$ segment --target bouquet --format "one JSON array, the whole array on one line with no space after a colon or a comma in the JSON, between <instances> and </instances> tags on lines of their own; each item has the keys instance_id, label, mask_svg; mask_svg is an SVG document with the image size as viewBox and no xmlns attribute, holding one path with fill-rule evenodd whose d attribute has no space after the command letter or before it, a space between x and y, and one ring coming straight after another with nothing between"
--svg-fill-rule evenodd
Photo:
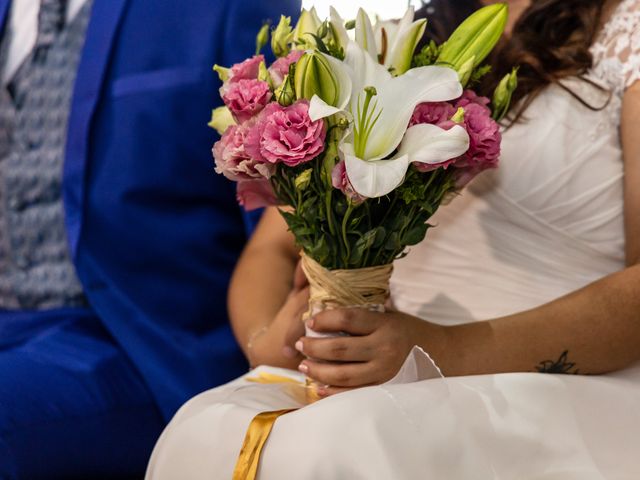
<instances>
[{"instance_id":1,"label":"bouquet","mask_svg":"<svg viewBox=\"0 0 640 480\"><path fill-rule=\"evenodd\" d=\"M495 4L481 9L464 22L442 46L431 43L416 51L426 29L426 20L414 21L414 12L411 8L401 20L373 23L362 9L355 20L345 22L333 8L329 20L321 21L314 10L303 11L295 28L288 17L283 17L272 32L267 25L258 33L256 55L230 68L214 67L223 83L220 92L225 106L214 110L211 124L222 136L213 149L217 172L236 182L238 200L247 210L277 204L302 252L303 267L311 286L310 312L343 306L355 306L383 310L387 299L393 261L406 254L407 247L420 243L430 227L428 221L445 199L459 191L478 173L497 166L501 139L499 121L505 114L517 83L516 70L502 80L491 99L477 95L473 88L490 69L483 62L502 35L508 14L506 4ZM269 66L260 51L269 41L277 60Z\"/></svg>"}]
</instances>

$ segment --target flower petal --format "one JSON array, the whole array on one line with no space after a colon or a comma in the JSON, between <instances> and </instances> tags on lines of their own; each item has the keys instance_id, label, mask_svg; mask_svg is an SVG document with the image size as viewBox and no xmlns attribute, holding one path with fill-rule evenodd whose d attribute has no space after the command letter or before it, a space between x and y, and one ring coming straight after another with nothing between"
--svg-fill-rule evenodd
<instances>
[{"instance_id":1,"label":"flower petal","mask_svg":"<svg viewBox=\"0 0 640 480\"><path fill-rule=\"evenodd\" d=\"M400 146L397 156L402 157L407 156L410 162L416 162L430 164L438 164L463 155L469 148L469 137L465 129L458 124L449 130L443 129L435 125L429 124L419 124L408 129Z\"/></svg>"},{"instance_id":2,"label":"flower petal","mask_svg":"<svg viewBox=\"0 0 640 480\"><path fill-rule=\"evenodd\" d=\"M345 163L347 174L350 182L356 192L361 195L368 198L377 198L388 194L401 185L403 181L410 163L408 155L391 160L366 161L355 156L352 144L343 144L341 148Z\"/></svg>"},{"instance_id":3,"label":"flower petal","mask_svg":"<svg viewBox=\"0 0 640 480\"><path fill-rule=\"evenodd\" d=\"M350 40L348 33L345 27L345 23L344 21L335 8L332 5L330 8L330 25L341 47L346 48Z\"/></svg>"},{"instance_id":4,"label":"flower petal","mask_svg":"<svg viewBox=\"0 0 640 480\"><path fill-rule=\"evenodd\" d=\"M391 68L394 75L402 75L410 69L412 60L417 46L423 36L426 29L427 19L421 19L400 30L396 38L387 55L385 65L389 68Z\"/></svg>"},{"instance_id":5,"label":"flower petal","mask_svg":"<svg viewBox=\"0 0 640 480\"><path fill-rule=\"evenodd\" d=\"M377 109L381 111L380 117L373 127L366 146L364 158L368 160L378 160L389 156L399 145L407 129L408 124L416 106L424 102L446 101L459 97L463 90L458 78L458 74L452 69L445 67L428 66L409 70L406 74L393 78L389 81L377 86L378 94L374 99L377 103Z\"/></svg>"},{"instance_id":6,"label":"flower petal","mask_svg":"<svg viewBox=\"0 0 640 480\"><path fill-rule=\"evenodd\" d=\"M356 42L350 42L346 50L346 54L344 62L350 69L353 83L352 87L353 95L352 103L363 90L366 87L371 86L378 88L390 81L392 77L385 67L376 61L364 50Z\"/></svg>"},{"instance_id":7,"label":"flower petal","mask_svg":"<svg viewBox=\"0 0 640 480\"><path fill-rule=\"evenodd\" d=\"M377 62L377 51L375 38L372 25L369 17L364 9L360 8L356 18L356 31L355 29L356 42Z\"/></svg>"},{"instance_id":8,"label":"flower petal","mask_svg":"<svg viewBox=\"0 0 640 480\"><path fill-rule=\"evenodd\" d=\"M328 104L317 95L314 95L310 101L309 110L309 115L312 121L316 121L320 119L326 118L332 115L342 112L344 110L339 108L332 106Z\"/></svg>"},{"instance_id":9,"label":"flower petal","mask_svg":"<svg viewBox=\"0 0 640 480\"><path fill-rule=\"evenodd\" d=\"M349 65L331 56L324 54L322 54L329 63L337 81L337 87L339 90L339 97L338 104L336 106L342 110L346 108L350 101L353 89L353 79L354 75Z\"/></svg>"}]
</instances>

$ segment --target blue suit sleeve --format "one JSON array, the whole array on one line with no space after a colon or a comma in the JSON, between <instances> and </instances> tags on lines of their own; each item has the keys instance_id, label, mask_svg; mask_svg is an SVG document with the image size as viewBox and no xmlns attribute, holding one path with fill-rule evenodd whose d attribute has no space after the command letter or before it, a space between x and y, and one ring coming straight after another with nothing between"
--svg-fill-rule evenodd
<instances>
[{"instance_id":1,"label":"blue suit sleeve","mask_svg":"<svg viewBox=\"0 0 640 480\"><path fill-rule=\"evenodd\" d=\"M252 56L255 52L255 46L256 36L264 23L270 21L274 26L279 21L280 15L291 16L294 23L298 17L301 9L301 2L297 0L231 0L228 5L226 27L222 44L224 51L221 64L229 66ZM270 47L266 46L264 51L270 58Z\"/></svg>"}]
</instances>

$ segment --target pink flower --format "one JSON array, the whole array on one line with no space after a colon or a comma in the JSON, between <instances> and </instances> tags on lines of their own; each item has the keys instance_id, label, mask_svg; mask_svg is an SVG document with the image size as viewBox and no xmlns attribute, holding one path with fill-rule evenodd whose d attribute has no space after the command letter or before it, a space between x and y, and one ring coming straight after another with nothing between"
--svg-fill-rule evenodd
<instances>
[{"instance_id":1,"label":"pink flower","mask_svg":"<svg viewBox=\"0 0 640 480\"><path fill-rule=\"evenodd\" d=\"M231 83L237 82L241 80L254 80L258 78L260 64L265 61L265 57L262 55L257 55L240 63L233 65L230 70L230 76L228 82Z\"/></svg>"},{"instance_id":2,"label":"pink flower","mask_svg":"<svg viewBox=\"0 0 640 480\"><path fill-rule=\"evenodd\" d=\"M456 101L455 106L456 110L461 107L465 108L471 104L482 106L487 116L492 115L488 106L490 102L489 98L477 95L473 90L465 90L460 98Z\"/></svg>"},{"instance_id":3,"label":"pink flower","mask_svg":"<svg viewBox=\"0 0 640 480\"><path fill-rule=\"evenodd\" d=\"M295 166L313 159L322 153L325 147L326 127L323 120L312 122L308 115L309 104L308 100L300 100L291 106L283 107L276 103L269 104L258 118L255 125L247 136L246 149L253 158L267 161L273 164L282 162L288 166Z\"/></svg>"},{"instance_id":4,"label":"pink flower","mask_svg":"<svg viewBox=\"0 0 640 480\"><path fill-rule=\"evenodd\" d=\"M247 152L245 146L247 134L251 128L247 125L241 125L239 126L232 126L228 128L222 137L213 147L213 154L215 161L215 171L234 181L269 178L273 172L273 165L262 163L253 159Z\"/></svg>"},{"instance_id":5,"label":"pink flower","mask_svg":"<svg viewBox=\"0 0 640 480\"><path fill-rule=\"evenodd\" d=\"M272 93L267 82L256 80L248 80L244 79L223 86L221 90L222 98L224 102L238 122L243 122L249 119L258 113L268 104L272 97Z\"/></svg>"},{"instance_id":6,"label":"pink flower","mask_svg":"<svg viewBox=\"0 0 640 480\"><path fill-rule=\"evenodd\" d=\"M285 76L288 74L290 65L297 62L304 55L304 51L300 50L293 50L285 57L280 58L273 63L269 69L269 72L274 83L277 86L281 85L283 81Z\"/></svg>"},{"instance_id":7,"label":"pink flower","mask_svg":"<svg viewBox=\"0 0 640 480\"><path fill-rule=\"evenodd\" d=\"M332 170L332 183L333 187L339 190L354 203L360 203L366 199L356 192L349 180L346 170L346 163L343 161L338 162Z\"/></svg>"},{"instance_id":8,"label":"pink flower","mask_svg":"<svg viewBox=\"0 0 640 480\"><path fill-rule=\"evenodd\" d=\"M470 138L470 147L468 151L456 164L457 167L478 167L482 169L491 168L497 166L500 154L501 138L500 126L490 117L490 111L486 106L475 103L469 103L464 107L465 111L463 127L464 125Z\"/></svg>"},{"instance_id":9,"label":"pink flower","mask_svg":"<svg viewBox=\"0 0 640 480\"><path fill-rule=\"evenodd\" d=\"M451 117L455 114L457 109L451 104L447 102L430 102L419 104L414 111L409 126L413 126L419 124L430 124L439 125L451 119Z\"/></svg>"},{"instance_id":10,"label":"pink flower","mask_svg":"<svg viewBox=\"0 0 640 480\"><path fill-rule=\"evenodd\" d=\"M278 205L279 203L271 184L269 180L263 179L257 180L248 180L240 181L237 185L237 199L240 205L242 206L248 211L269 206Z\"/></svg>"}]
</instances>

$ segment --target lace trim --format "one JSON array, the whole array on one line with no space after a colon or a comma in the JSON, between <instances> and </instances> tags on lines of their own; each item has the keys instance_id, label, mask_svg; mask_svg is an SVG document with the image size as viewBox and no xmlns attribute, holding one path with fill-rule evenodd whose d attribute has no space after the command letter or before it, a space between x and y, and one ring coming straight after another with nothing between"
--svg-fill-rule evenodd
<instances>
[{"instance_id":1,"label":"lace trim","mask_svg":"<svg viewBox=\"0 0 640 480\"><path fill-rule=\"evenodd\" d=\"M613 92L622 97L624 90L640 79L640 0L622 0L603 29L598 40L594 44L591 49L594 59L594 66L592 74L604 81Z\"/></svg>"}]
</instances>

